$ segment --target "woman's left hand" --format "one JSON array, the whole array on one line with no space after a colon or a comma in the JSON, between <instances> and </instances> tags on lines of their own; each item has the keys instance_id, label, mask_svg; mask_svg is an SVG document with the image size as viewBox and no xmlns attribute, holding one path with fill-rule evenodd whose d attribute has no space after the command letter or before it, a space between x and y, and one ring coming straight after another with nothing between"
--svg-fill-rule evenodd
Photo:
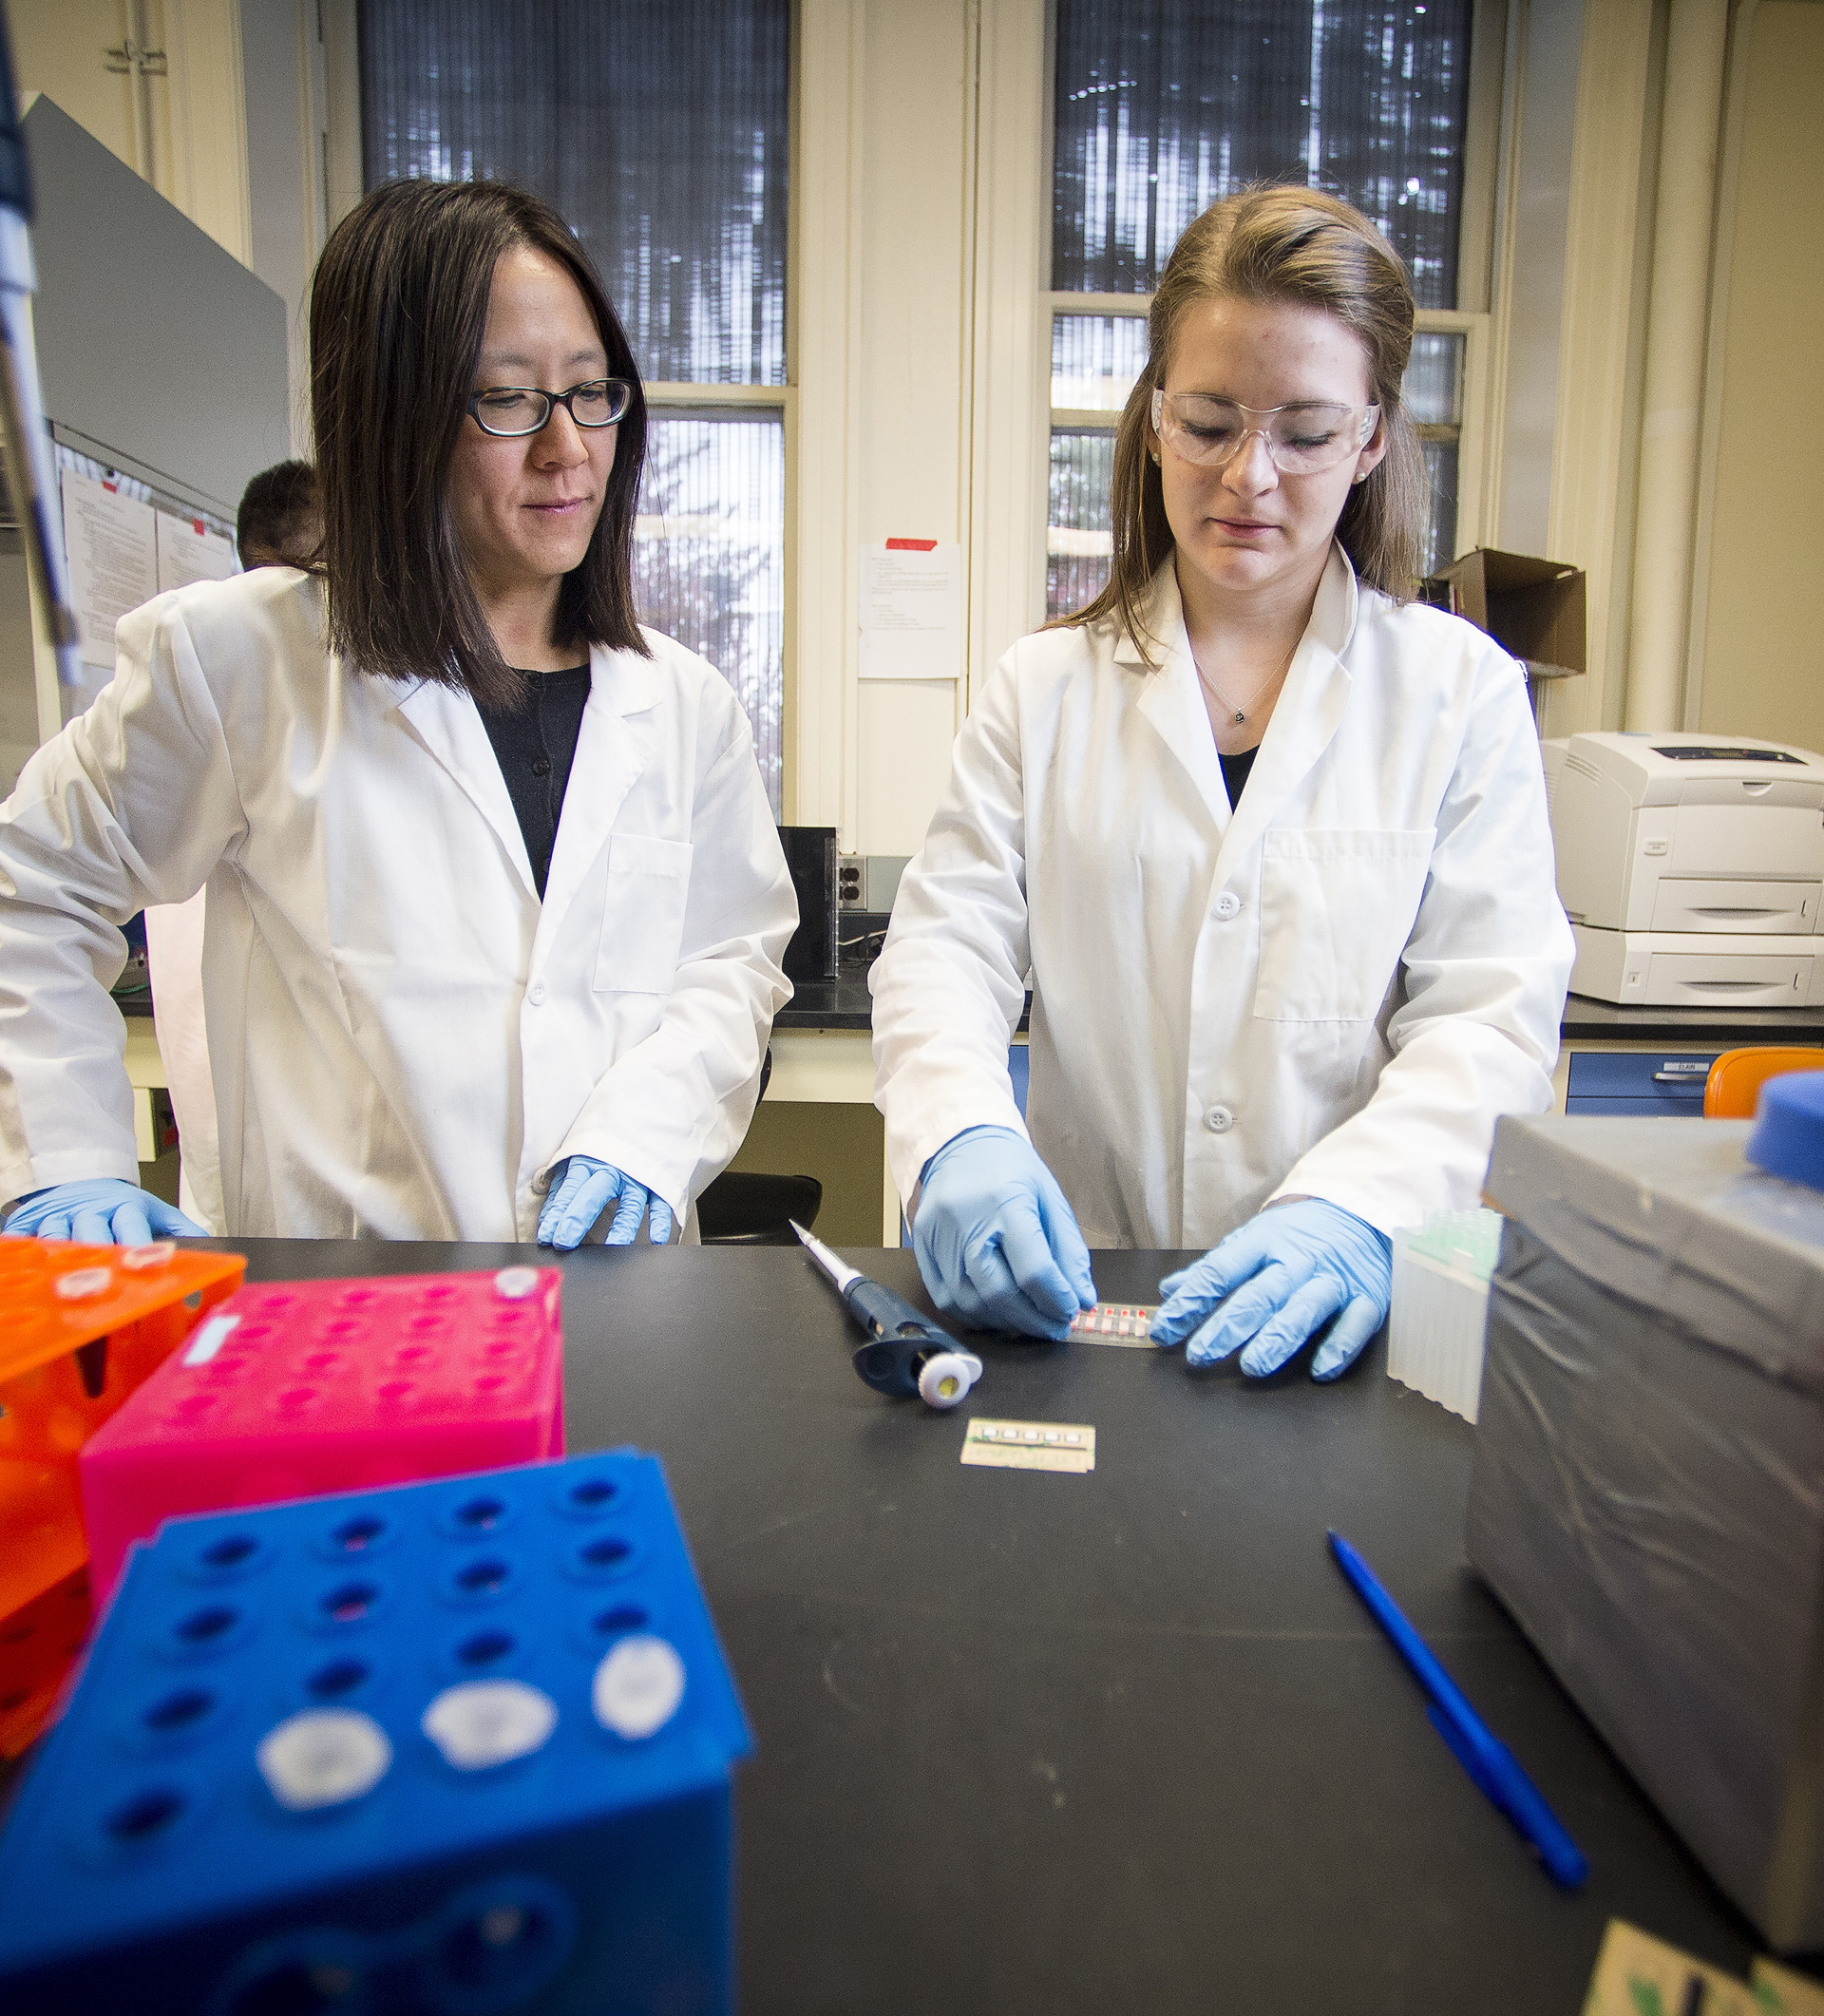
<instances>
[{"instance_id":1,"label":"woman's left hand","mask_svg":"<svg viewBox=\"0 0 1824 2016\"><path fill-rule=\"evenodd\" d=\"M540 1219L537 1243L572 1250L584 1239L612 1202L618 1208L603 1243L609 1245L633 1245L650 1210L648 1236L651 1244L669 1244L675 1225L670 1205L617 1168L585 1155L572 1155L553 1169L550 1190Z\"/></svg>"},{"instance_id":2,"label":"woman's left hand","mask_svg":"<svg viewBox=\"0 0 1824 2016\"><path fill-rule=\"evenodd\" d=\"M1391 1241L1351 1211L1310 1196L1262 1210L1196 1264L1161 1281L1162 1303L1150 1329L1153 1341L1168 1348L1188 1339L1185 1361L1192 1367L1214 1363L1244 1346L1240 1368L1250 1378L1276 1372L1328 1322L1332 1326L1312 1360L1313 1379L1332 1380L1352 1363L1387 1317L1391 1299Z\"/></svg>"}]
</instances>

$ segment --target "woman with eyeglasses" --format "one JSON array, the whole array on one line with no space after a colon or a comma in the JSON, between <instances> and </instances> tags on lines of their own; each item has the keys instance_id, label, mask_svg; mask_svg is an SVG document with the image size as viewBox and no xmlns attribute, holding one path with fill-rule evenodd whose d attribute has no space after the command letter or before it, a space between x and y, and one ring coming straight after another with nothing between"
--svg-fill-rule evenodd
<instances>
[{"instance_id":1,"label":"woman with eyeglasses","mask_svg":"<svg viewBox=\"0 0 1824 2016\"><path fill-rule=\"evenodd\" d=\"M314 417L325 537L311 569L270 568L162 596L120 623L117 677L87 713L32 758L0 815L0 1198L16 1200L6 1229L124 1242L195 1227L140 1189L120 1020L106 995L133 913L208 888L203 985L227 1233L493 1241L670 1238L741 1141L754 1104L796 904L740 705L706 662L636 623L630 561L647 419L623 330L577 240L547 204L506 186L412 181L375 190L336 228L320 259L310 306Z\"/></svg>"},{"instance_id":2,"label":"woman with eyeglasses","mask_svg":"<svg viewBox=\"0 0 1824 2016\"><path fill-rule=\"evenodd\" d=\"M1122 417L1113 456L1112 578L1082 612L1017 644L999 665L958 742L951 785L902 887L873 985L877 1097L924 1282L940 1304L970 1323L1057 1338L1093 1296L1090 1246L1211 1250L1165 1283L1153 1337L1201 1365L1239 1353L1244 1374L1270 1374L1315 1336L1314 1377L1340 1375L1387 1316L1392 1231L1478 1198L1496 1114L1546 1111L1572 948L1555 887L1541 763L1521 668L1472 625L1413 601L1425 510L1420 448L1400 397L1416 311L1401 263L1380 232L1345 203L1303 187L1264 187L1218 202L1179 241L1150 310L1149 359ZM1031 984L1030 1094L1023 1124L1010 1085L1007 1046Z\"/></svg>"}]
</instances>

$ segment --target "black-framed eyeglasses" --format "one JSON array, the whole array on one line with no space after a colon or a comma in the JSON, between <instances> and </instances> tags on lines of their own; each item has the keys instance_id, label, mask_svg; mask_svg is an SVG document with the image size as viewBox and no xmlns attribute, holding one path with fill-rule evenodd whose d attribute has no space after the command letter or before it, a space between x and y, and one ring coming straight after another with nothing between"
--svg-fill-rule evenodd
<instances>
[{"instance_id":1,"label":"black-framed eyeglasses","mask_svg":"<svg viewBox=\"0 0 1824 2016\"><path fill-rule=\"evenodd\" d=\"M522 437L537 433L547 425L557 405L564 405L579 428L600 428L619 423L630 408L634 387L618 378L587 381L560 393L528 387L492 387L480 390L468 399L466 409L484 431L498 437Z\"/></svg>"}]
</instances>

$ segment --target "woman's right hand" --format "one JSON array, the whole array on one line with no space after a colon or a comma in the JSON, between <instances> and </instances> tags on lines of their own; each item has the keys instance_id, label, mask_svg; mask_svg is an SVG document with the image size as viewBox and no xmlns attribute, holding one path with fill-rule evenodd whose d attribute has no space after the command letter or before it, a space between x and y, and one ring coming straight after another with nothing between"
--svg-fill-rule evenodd
<instances>
[{"instance_id":1,"label":"woman's right hand","mask_svg":"<svg viewBox=\"0 0 1824 2016\"><path fill-rule=\"evenodd\" d=\"M72 1240L82 1244L142 1246L166 1237L209 1237L206 1229L191 1221L184 1213L148 1192L119 1179L97 1178L69 1181L29 1192L18 1199L7 1216L3 1231L9 1236L32 1236Z\"/></svg>"},{"instance_id":2,"label":"woman's right hand","mask_svg":"<svg viewBox=\"0 0 1824 2016\"><path fill-rule=\"evenodd\" d=\"M959 1132L931 1157L922 1171L918 1210L912 1226L913 1246L923 1283L938 1306L976 1330L1004 1329L1061 1341L1078 1311L1096 1303L1089 1252L1063 1191L1025 1137L1010 1129L984 1125Z\"/></svg>"}]
</instances>

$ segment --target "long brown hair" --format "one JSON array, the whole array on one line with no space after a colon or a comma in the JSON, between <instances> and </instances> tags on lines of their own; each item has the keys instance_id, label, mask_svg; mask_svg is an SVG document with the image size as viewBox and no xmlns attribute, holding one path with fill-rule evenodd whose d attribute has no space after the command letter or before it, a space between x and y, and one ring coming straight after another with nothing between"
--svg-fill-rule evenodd
<instances>
[{"instance_id":1,"label":"long brown hair","mask_svg":"<svg viewBox=\"0 0 1824 2016\"><path fill-rule=\"evenodd\" d=\"M394 678L419 677L466 689L483 707L512 707L523 697L525 678L504 662L468 577L447 493L448 472L473 387L496 262L508 248L525 244L566 267L598 321L611 374L635 388L618 433L602 511L583 561L561 580L556 620L559 641L649 652L636 624L631 570L633 531L646 441L646 405L632 350L592 264L557 212L538 197L503 183L390 182L370 193L334 229L319 259L311 294L310 333L315 455L325 524L317 569L325 575L330 646L360 673Z\"/></svg>"},{"instance_id":2,"label":"long brown hair","mask_svg":"<svg viewBox=\"0 0 1824 2016\"><path fill-rule=\"evenodd\" d=\"M1368 219L1337 197L1301 185L1256 185L1214 204L1188 227L1172 253L1149 314L1149 359L1129 398L1117 431L1111 493L1112 563L1108 585L1086 608L1058 620L1073 625L1116 619L1147 656L1146 616L1150 581L1174 548L1158 471L1149 454L1151 392L1163 384L1176 335L1187 311L1211 296L1317 307L1336 316L1360 340L1366 355L1371 400L1378 405L1386 453L1374 470L1348 493L1336 534L1362 580L1402 600L1414 593L1423 552L1427 488L1417 436L1400 397L1414 330L1415 303L1402 263L1389 241Z\"/></svg>"}]
</instances>

